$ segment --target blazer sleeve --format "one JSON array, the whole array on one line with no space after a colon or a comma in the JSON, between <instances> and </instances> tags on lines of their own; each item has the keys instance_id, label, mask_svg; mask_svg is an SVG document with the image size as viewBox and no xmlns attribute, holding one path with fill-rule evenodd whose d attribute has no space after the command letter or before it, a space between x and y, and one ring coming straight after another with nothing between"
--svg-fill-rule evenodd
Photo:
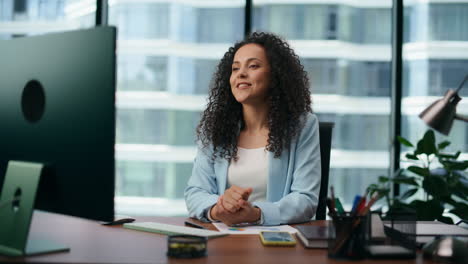
<instances>
[{"instance_id":1,"label":"blazer sleeve","mask_svg":"<svg viewBox=\"0 0 468 264\"><path fill-rule=\"evenodd\" d=\"M219 195L214 167L214 161L212 158L212 151L210 147L203 148L203 147L199 145L196 157L194 161L194 165L192 170L192 174L185 189L184 194L186 204L190 217L193 217L205 222L210 222L206 217L207 211L217 202Z\"/></svg>"},{"instance_id":2,"label":"blazer sleeve","mask_svg":"<svg viewBox=\"0 0 468 264\"><path fill-rule=\"evenodd\" d=\"M289 162L293 162L294 168L290 192L284 196L277 202L258 202L253 204L261 209L264 218L263 225L274 225L296 223L310 221L315 214L317 209L321 178L321 165L318 120L314 114L308 114L303 128L296 142L295 155L294 159L289 159ZM291 168L291 163L287 165Z\"/></svg>"}]
</instances>

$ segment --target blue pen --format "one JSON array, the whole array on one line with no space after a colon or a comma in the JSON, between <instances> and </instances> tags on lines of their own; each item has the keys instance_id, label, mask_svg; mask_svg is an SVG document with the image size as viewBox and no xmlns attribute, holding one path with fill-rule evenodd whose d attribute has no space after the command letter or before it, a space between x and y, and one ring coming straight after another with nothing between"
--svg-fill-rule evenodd
<instances>
[{"instance_id":1,"label":"blue pen","mask_svg":"<svg viewBox=\"0 0 468 264\"><path fill-rule=\"evenodd\" d=\"M356 195L353 202L352 211L353 213L356 209L357 211L357 208L358 204L362 197L360 195Z\"/></svg>"}]
</instances>

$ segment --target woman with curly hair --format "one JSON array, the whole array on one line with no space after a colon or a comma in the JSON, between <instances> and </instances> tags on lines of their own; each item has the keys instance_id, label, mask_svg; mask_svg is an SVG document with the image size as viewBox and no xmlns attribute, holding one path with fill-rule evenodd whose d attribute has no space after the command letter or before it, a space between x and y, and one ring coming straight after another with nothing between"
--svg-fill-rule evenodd
<instances>
[{"instance_id":1,"label":"woman with curly hair","mask_svg":"<svg viewBox=\"0 0 468 264\"><path fill-rule=\"evenodd\" d=\"M197 129L199 146L191 177L185 190L185 199L190 216L205 221L220 221L228 225L247 224L276 225L309 221L315 214L317 206L321 172L318 127L318 120L312 112L308 78L298 57L285 41L271 33L253 33L244 40L237 43L226 52L218 65L211 84L208 103Z\"/></svg>"}]
</instances>

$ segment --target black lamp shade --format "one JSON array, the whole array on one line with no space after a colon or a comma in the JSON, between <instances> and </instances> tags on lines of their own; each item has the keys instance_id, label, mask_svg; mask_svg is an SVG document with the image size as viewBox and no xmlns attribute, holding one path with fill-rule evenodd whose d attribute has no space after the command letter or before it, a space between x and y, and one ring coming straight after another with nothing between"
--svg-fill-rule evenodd
<instances>
[{"instance_id":1,"label":"black lamp shade","mask_svg":"<svg viewBox=\"0 0 468 264\"><path fill-rule=\"evenodd\" d=\"M451 89L446 92L443 98L438 100L433 103L422 112L419 116L426 124L442 134L448 135L451 129L454 120L456 116L456 105L461 99L458 95L456 91Z\"/></svg>"}]
</instances>

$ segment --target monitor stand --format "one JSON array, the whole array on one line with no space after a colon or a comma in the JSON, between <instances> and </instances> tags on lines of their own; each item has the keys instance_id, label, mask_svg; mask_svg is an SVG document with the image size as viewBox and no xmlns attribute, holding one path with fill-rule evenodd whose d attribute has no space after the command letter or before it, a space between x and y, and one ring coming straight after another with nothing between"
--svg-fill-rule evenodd
<instances>
[{"instance_id":1,"label":"monitor stand","mask_svg":"<svg viewBox=\"0 0 468 264\"><path fill-rule=\"evenodd\" d=\"M70 248L45 239L32 239L28 240L30 226L33 214L37 190L44 166L43 164L39 163L16 161L9 161L0 198L0 254L10 256L24 256L64 251L68 251Z\"/></svg>"}]
</instances>

